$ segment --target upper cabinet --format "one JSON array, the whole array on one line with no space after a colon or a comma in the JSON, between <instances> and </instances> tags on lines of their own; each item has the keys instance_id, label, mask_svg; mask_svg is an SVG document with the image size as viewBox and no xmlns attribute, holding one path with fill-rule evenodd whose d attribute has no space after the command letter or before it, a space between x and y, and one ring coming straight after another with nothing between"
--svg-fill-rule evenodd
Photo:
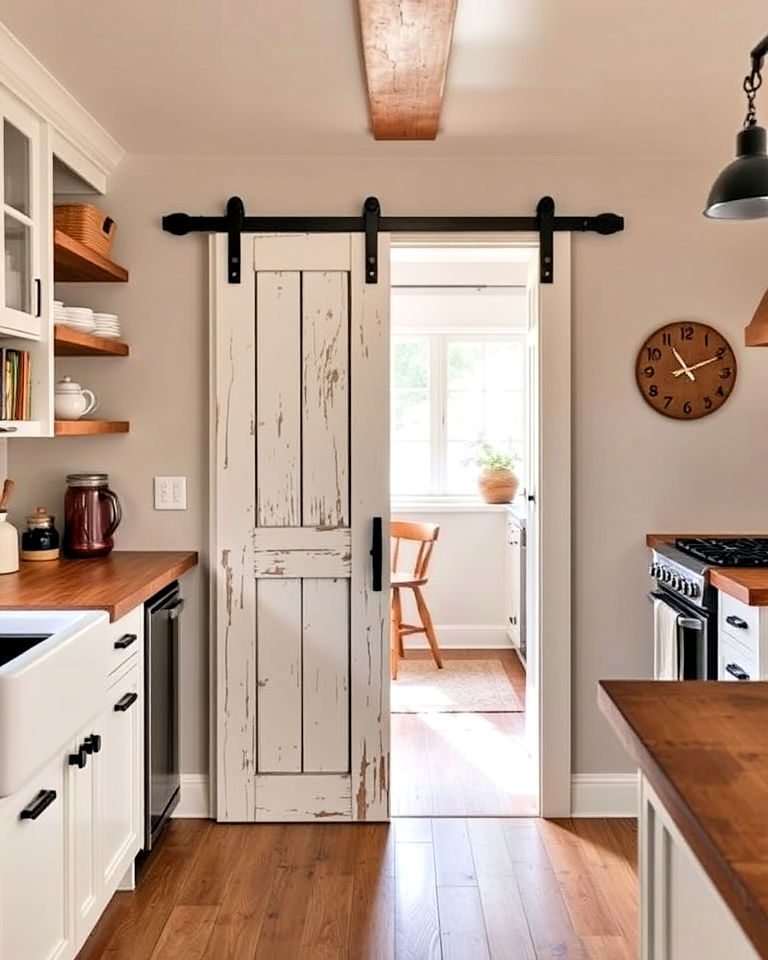
<instances>
[{"instance_id":1,"label":"upper cabinet","mask_svg":"<svg viewBox=\"0 0 768 960\"><path fill-rule=\"evenodd\" d=\"M0 333L6 336L40 339L44 326L49 323L49 304L51 297L50 247L51 243L51 159L47 139L47 127L38 116L24 106L6 91L0 89L0 133L2 137L2 174L3 220L0 279Z\"/></svg>"}]
</instances>

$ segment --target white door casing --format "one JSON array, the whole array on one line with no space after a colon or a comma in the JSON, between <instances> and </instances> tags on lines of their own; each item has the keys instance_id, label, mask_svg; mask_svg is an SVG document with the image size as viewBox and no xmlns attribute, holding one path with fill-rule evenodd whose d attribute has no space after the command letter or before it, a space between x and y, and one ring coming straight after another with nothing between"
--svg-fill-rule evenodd
<instances>
[{"instance_id":1,"label":"white door casing","mask_svg":"<svg viewBox=\"0 0 768 960\"><path fill-rule=\"evenodd\" d=\"M212 464L212 555L214 562L216 812L221 821L382 820L389 816L388 582L385 562L380 592L373 591L371 555L372 517L381 517L387 543L389 486L388 459L389 244L387 235L379 235L379 283L364 283L364 238L359 234L242 236L242 283L227 283L225 236L211 240L213 437L215 453Z\"/></svg>"}]
</instances>

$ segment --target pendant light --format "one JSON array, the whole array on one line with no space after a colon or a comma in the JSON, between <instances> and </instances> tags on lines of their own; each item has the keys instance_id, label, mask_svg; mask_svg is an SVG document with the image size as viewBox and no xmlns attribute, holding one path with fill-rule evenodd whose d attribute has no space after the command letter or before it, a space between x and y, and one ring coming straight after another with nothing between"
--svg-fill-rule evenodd
<instances>
[{"instance_id":1,"label":"pendant light","mask_svg":"<svg viewBox=\"0 0 768 960\"><path fill-rule=\"evenodd\" d=\"M742 130L737 134L736 157L719 175L712 186L704 213L709 218L747 220L768 217L768 154L766 150L766 129L757 124L755 101L756 94L762 83L761 69L768 50L768 35L751 52L751 73L744 78L743 86L747 99L747 111Z\"/></svg>"}]
</instances>

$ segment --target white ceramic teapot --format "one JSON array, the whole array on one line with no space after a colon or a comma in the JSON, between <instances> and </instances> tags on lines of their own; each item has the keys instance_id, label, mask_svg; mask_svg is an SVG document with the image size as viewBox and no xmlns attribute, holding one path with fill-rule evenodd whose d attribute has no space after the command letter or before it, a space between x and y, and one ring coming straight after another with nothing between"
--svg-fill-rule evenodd
<instances>
[{"instance_id":1,"label":"white ceramic teapot","mask_svg":"<svg viewBox=\"0 0 768 960\"><path fill-rule=\"evenodd\" d=\"M83 388L76 382L72 381L70 377L65 376L55 384L54 409L56 419L63 420L76 420L97 408L97 400L92 391Z\"/></svg>"}]
</instances>

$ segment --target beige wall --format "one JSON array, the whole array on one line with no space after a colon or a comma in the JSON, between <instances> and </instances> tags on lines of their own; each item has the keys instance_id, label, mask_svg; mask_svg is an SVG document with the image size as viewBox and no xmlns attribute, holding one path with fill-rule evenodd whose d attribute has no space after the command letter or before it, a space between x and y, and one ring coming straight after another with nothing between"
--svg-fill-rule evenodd
<instances>
[{"instance_id":1,"label":"beige wall","mask_svg":"<svg viewBox=\"0 0 768 960\"><path fill-rule=\"evenodd\" d=\"M206 240L200 236L173 238L159 231L160 215L168 212L213 213L232 192L241 194L250 213L355 214L364 196L378 194L385 214L519 214L530 212L541 194L553 193L561 213L581 214L612 210L627 216L627 232L616 237L576 236L573 255L574 395L574 770L593 773L629 770L628 761L594 705L597 678L647 676L651 666L650 627L646 593L644 531L669 528L764 529L768 488L768 440L763 426L768 398L768 352L741 350L742 329L768 282L768 234L763 223L709 223L699 214L710 180L727 158L728 142L722 155L705 160L644 158L517 160L513 157L428 159L399 157L396 146L383 159L209 158L129 157L114 176L107 204L120 225L116 254L131 268L131 284L93 292L94 303L120 312L133 352L128 361L80 360L65 366L101 393L104 413L130 417L134 429L128 437L11 442L11 469L22 488L18 507L29 508L42 500L59 508L63 474L73 469L107 469L125 502L126 519L118 540L121 548L205 547L207 471L207 361ZM643 404L632 381L635 351L647 333L662 322L684 316L714 323L731 338L741 361L740 380L730 402L711 419L685 424L662 419ZM203 575L188 580L191 605L183 661L183 769L193 773L207 768L207 639L204 628ZM188 474L190 510L185 513L155 513L150 479L157 473Z\"/></svg>"}]
</instances>

